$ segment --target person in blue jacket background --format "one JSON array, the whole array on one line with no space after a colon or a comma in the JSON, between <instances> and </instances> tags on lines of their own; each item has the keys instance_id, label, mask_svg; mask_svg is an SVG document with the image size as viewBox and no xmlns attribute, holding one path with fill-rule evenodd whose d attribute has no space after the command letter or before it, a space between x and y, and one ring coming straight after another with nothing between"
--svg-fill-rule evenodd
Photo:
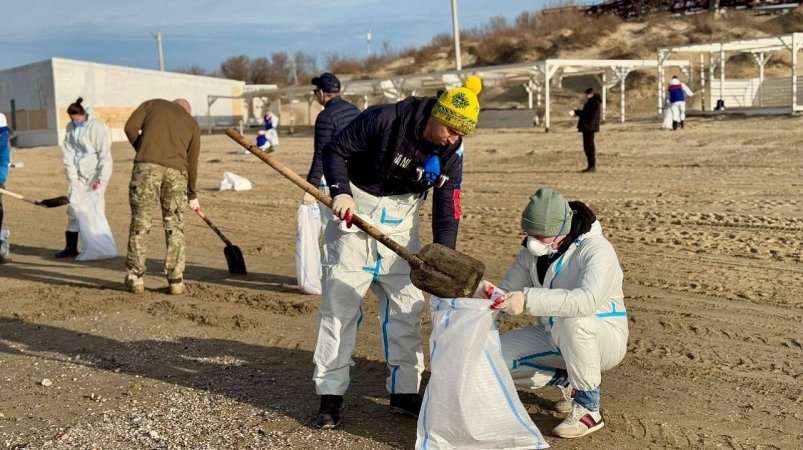
<instances>
[{"instance_id":1,"label":"person in blue jacket background","mask_svg":"<svg viewBox=\"0 0 803 450\"><path fill-rule=\"evenodd\" d=\"M7 181L10 166L11 148L11 131L8 126L6 116L0 112L0 188L4 188ZM2 227L4 215L4 211L2 201L2 194L0 194L0 264L6 264L12 262L8 255L8 232L3 232Z\"/></svg>"}]
</instances>

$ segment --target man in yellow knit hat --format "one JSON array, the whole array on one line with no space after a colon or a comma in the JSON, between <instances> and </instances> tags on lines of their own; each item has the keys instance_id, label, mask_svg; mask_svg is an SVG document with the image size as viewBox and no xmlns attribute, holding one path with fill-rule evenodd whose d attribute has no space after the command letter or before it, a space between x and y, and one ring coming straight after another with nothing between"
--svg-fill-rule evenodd
<instances>
[{"instance_id":1,"label":"man in yellow knit hat","mask_svg":"<svg viewBox=\"0 0 803 450\"><path fill-rule=\"evenodd\" d=\"M419 390L424 364L420 326L425 304L423 294L410 280L410 267L406 261L350 224L350 219L355 213L415 253L421 248L419 211L430 189L433 197L432 228L435 243L455 248L460 212L460 193L462 177L462 137L472 132L477 122L480 108L477 96L482 88L480 79L473 76L467 79L465 85L448 91L438 97L410 97L395 104L373 106L360 113L334 140L323 148L323 170L332 195L335 220L329 222L325 231L326 258L323 262L323 292L318 318L318 334L314 360L316 366L313 377L321 402L315 425L322 428L333 428L339 425L344 395L350 383L349 370L354 363L351 357L362 316L362 299L370 287L376 295L382 347L389 371L385 385L390 395L390 411L417 417L421 404Z\"/></svg>"}]
</instances>

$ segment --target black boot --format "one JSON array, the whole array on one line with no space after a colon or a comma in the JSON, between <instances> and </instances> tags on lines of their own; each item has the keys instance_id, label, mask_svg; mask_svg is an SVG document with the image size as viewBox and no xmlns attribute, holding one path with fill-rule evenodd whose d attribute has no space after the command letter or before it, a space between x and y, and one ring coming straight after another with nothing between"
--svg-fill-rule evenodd
<instances>
[{"instance_id":1,"label":"black boot","mask_svg":"<svg viewBox=\"0 0 803 450\"><path fill-rule=\"evenodd\" d=\"M677 130L678 126L678 121L673 121L672 124L672 128L673 130Z\"/></svg>"},{"instance_id":2,"label":"black boot","mask_svg":"<svg viewBox=\"0 0 803 450\"><path fill-rule=\"evenodd\" d=\"M422 396L416 393L409 393L405 394L390 394L390 410L392 413L403 414L407 414L417 419L422 405Z\"/></svg>"},{"instance_id":3,"label":"black boot","mask_svg":"<svg viewBox=\"0 0 803 450\"><path fill-rule=\"evenodd\" d=\"M77 250L78 242L78 232L65 231L65 235L66 241L66 246L64 250L54 255L55 258L66 258L75 257L79 254Z\"/></svg>"},{"instance_id":4,"label":"black boot","mask_svg":"<svg viewBox=\"0 0 803 450\"><path fill-rule=\"evenodd\" d=\"M338 395L320 395L321 400L319 412L316 419L315 425L319 428L326 429L330 429L338 427L340 424L340 412L342 408L343 401L343 397Z\"/></svg>"},{"instance_id":5,"label":"black boot","mask_svg":"<svg viewBox=\"0 0 803 450\"><path fill-rule=\"evenodd\" d=\"M686 121L682 120L680 122L680 128L683 129L685 128L685 122Z\"/></svg>"}]
</instances>

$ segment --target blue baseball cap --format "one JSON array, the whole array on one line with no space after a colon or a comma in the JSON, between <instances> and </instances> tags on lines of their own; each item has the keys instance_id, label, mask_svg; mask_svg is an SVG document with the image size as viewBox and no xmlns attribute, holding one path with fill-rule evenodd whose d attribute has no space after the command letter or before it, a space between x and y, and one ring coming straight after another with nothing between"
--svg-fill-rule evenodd
<instances>
[{"instance_id":1,"label":"blue baseball cap","mask_svg":"<svg viewBox=\"0 0 803 450\"><path fill-rule=\"evenodd\" d=\"M319 76L312 79L311 83L318 88L327 93L339 93L341 88L341 84L339 79L333 74L328 72L325 72Z\"/></svg>"}]
</instances>

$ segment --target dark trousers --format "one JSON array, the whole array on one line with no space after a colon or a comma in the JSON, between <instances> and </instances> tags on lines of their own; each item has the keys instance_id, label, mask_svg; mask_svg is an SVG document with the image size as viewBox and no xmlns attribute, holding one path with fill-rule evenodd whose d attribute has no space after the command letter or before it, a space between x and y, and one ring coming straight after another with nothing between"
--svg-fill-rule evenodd
<instances>
[{"instance_id":1,"label":"dark trousers","mask_svg":"<svg viewBox=\"0 0 803 450\"><path fill-rule=\"evenodd\" d=\"M587 159L587 168L595 168L596 158L596 149L594 139L595 132L582 131L583 141L583 148L585 155Z\"/></svg>"},{"instance_id":2,"label":"dark trousers","mask_svg":"<svg viewBox=\"0 0 803 450\"><path fill-rule=\"evenodd\" d=\"M1 193L0 195L0 230L2 229L3 217L3 208L2 199L3 197ZM4 189L5 187L3 183L0 183L0 188L2 188Z\"/></svg>"}]
</instances>

